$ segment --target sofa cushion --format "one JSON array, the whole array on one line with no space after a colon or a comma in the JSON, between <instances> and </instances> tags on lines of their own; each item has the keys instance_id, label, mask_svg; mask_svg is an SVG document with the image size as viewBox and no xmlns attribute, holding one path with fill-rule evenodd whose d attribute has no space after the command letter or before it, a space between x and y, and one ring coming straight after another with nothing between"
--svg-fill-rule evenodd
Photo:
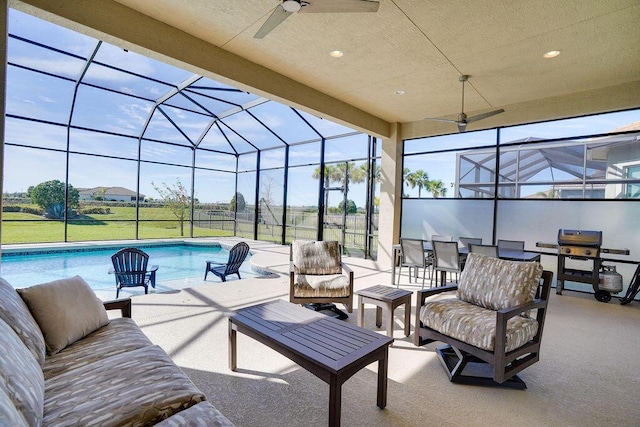
<instances>
[{"instance_id":1,"label":"sofa cushion","mask_svg":"<svg viewBox=\"0 0 640 427\"><path fill-rule=\"evenodd\" d=\"M219 411L208 401L203 401L168 418L156 425L156 427L201 427L205 426L210 427L233 427L234 425Z\"/></svg>"},{"instance_id":2,"label":"sofa cushion","mask_svg":"<svg viewBox=\"0 0 640 427\"><path fill-rule=\"evenodd\" d=\"M534 299L543 270L541 264L537 262L524 262L503 260L475 253L470 253L460 277L457 293L459 299L493 310L498 310L519 305L530 302Z\"/></svg>"},{"instance_id":3,"label":"sofa cushion","mask_svg":"<svg viewBox=\"0 0 640 427\"><path fill-rule=\"evenodd\" d=\"M0 389L0 425L4 426L21 427L28 427L27 421L25 419L17 409L12 401L8 395L1 386Z\"/></svg>"},{"instance_id":4,"label":"sofa cushion","mask_svg":"<svg viewBox=\"0 0 640 427\"><path fill-rule=\"evenodd\" d=\"M159 346L147 346L138 349L108 357L50 378L45 381L44 421L42 425L53 426L97 425L104 426L141 425L152 425L174 414L205 400L204 396L181 370Z\"/></svg>"},{"instance_id":5,"label":"sofa cushion","mask_svg":"<svg viewBox=\"0 0 640 427\"><path fill-rule=\"evenodd\" d=\"M131 318L116 318L111 320L109 324L99 329L70 345L54 355L47 357L43 369L45 380L64 372L84 366L97 360L140 348L153 345Z\"/></svg>"},{"instance_id":6,"label":"sofa cushion","mask_svg":"<svg viewBox=\"0 0 640 427\"><path fill-rule=\"evenodd\" d=\"M476 347L490 351L494 351L495 345L497 312L493 310L483 308L455 298L451 298L426 303L420 310L420 320L426 326L448 336ZM538 324L535 319L518 316L514 316L507 321L505 352L509 352L520 347L532 339L537 334Z\"/></svg>"},{"instance_id":7,"label":"sofa cushion","mask_svg":"<svg viewBox=\"0 0 640 427\"><path fill-rule=\"evenodd\" d=\"M110 322L103 304L86 282L79 275L71 278L62 279L18 290L41 329L46 343L47 353L51 355L58 352L67 346Z\"/></svg>"},{"instance_id":8,"label":"sofa cushion","mask_svg":"<svg viewBox=\"0 0 640 427\"><path fill-rule=\"evenodd\" d=\"M339 243L336 241L302 241L298 240L292 242L292 258L294 265L294 271L298 274L324 275L341 273L341 257Z\"/></svg>"},{"instance_id":9,"label":"sofa cushion","mask_svg":"<svg viewBox=\"0 0 640 427\"><path fill-rule=\"evenodd\" d=\"M28 426L38 426L42 424L43 414L44 380L40 365L10 326L5 321L0 321L0 348L2 352L0 359L0 389L6 394ZM10 414L14 419L16 414ZM0 418L1 423L5 422Z\"/></svg>"},{"instance_id":10,"label":"sofa cushion","mask_svg":"<svg viewBox=\"0 0 640 427\"><path fill-rule=\"evenodd\" d=\"M34 356L41 366L44 364L45 356L45 341L39 326L31 314L28 308L16 290L7 282L0 277L0 318L8 324L20 338L25 345Z\"/></svg>"}]
</instances>

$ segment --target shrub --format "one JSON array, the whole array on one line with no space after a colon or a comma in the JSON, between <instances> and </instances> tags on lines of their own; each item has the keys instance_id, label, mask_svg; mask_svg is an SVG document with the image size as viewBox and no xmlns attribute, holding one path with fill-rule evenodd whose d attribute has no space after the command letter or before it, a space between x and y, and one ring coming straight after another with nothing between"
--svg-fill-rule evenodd
<instances>
[{"instance_id":1,"label":"shrub","mask_svg":"<svg viewBox=\"0 0 640 427\"><path fill-rule=\"evenodd\" d=\"M5 212L19 212L21 211L21 207L19 206L3 206L2 211Z\"/></svg>"},{"instance_id":2,"label":"shrub","mask_svg":"<svg viewBox=\"0 0 640 427\"><path fill-rule=\"evenodd\" d=\"M88 207L90 208L85 208L81 209L80 213L84 215L101 214L101 215L110 214L110 208L108 207Z\"/></svg>"},{"instance_id":3,"label":"shrub","mask_svg":"<svg viewBox=\"0 0 640 427\"><path fill-rule=\"evenodd\" d=\"M26 213L40 216L44 214L44 210L41 208L36 207L32 207L26 206L28 207L22 207L21 211L24 213Z\"/></svg>"}]
</instances>

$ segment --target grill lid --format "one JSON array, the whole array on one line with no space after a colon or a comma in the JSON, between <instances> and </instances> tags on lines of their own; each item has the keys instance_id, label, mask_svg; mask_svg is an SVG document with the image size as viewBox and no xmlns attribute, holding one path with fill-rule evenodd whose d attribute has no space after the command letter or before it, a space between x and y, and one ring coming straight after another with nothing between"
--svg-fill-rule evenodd
<instances>
[{"instance_id":1,"label":"grill lid","mask_svg":"<svg viewBox=\"0 0 640 427\"><path fill-rule=\"evenodd\" d=\"M602 231L578 230L560 229L558 233L558 244L561 245L587 246L594 247L600 247L602 243Z\"/></svg>"}]
</instances>

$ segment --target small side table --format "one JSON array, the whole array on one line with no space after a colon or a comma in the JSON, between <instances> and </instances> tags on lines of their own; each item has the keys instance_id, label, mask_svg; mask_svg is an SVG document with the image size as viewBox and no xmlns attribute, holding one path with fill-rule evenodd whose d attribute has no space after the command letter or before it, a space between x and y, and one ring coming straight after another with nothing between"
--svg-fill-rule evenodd
<instances>
[{"instance_id":1,"label":"small side table","mask_svg":"<svg viewBox=\"0 0 640 427\"><path fill-rule=\"evenodd\" d=\"M410 332L411 297L413 292L381 285L376 285L357 292L358 296L358 326L362 327L364 322L364 303L376 305L376 326L381 328L382 322L382 311L386 310L387 322L386 327L388 336L393 338L394 310L400 305L405 304L405 335L409 336Z\"/></svg>"}]
</instances>

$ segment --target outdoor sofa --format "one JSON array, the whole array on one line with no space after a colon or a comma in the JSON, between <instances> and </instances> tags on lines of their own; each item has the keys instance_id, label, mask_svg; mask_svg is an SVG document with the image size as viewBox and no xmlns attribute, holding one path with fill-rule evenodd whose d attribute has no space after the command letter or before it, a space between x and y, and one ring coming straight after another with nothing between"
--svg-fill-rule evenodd
<instances>
[{"instance_id":1,"label":"outdoor sofa","mask_svg":"<svg viewBox=\"0 0 640 427\"><path fill-rule=\"evenodd\" d=\"M161 348L152 344L131 318L131 299L102 303L82 278L77 276L15 291L10 284L0 278L0 346L2 353L0 360L0 425L21 426L142 426L150 425L171 426L233 426L231 422L214 407ZM120 310L120 317L109 316L106 310Z\"/></svg>"}]
</instances>

